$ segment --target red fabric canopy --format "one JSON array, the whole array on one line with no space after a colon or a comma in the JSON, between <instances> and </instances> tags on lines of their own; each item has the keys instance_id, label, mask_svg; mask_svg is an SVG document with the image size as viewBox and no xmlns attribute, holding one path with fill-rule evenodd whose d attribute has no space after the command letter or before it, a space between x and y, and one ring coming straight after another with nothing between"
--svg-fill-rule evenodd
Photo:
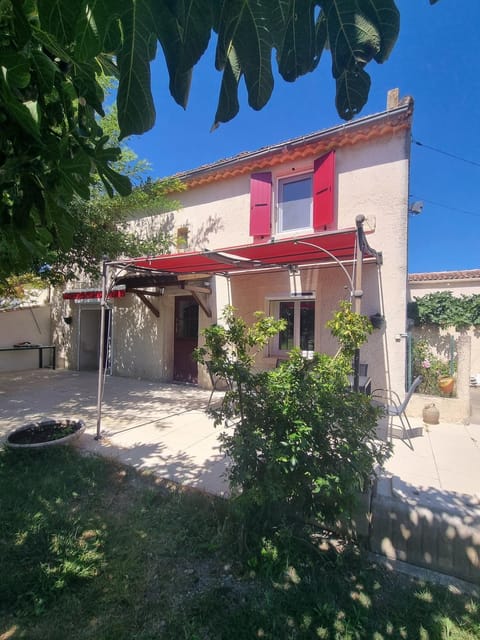
<instances>
[{"instance_id":1,"label":"red fabric canopy","mask_svg":"<svg viewBox=\"0 0 480 640\"><path fill-rule=\"evenodd\" d=\"M74 290L68 290L63 293L63 299L76 300L81 300L102 299L102 291L99 289L76 289ZM107 298L118 298L125 297L126 293L125 287L120 288L113 288L108 294Z\"/></svg>"},{"instance_id":2,"label":"red fabric canopy","mask_svg":"<svg viewBox=\"0 0 480 640\"><path fill-rule=\"evenodd\" d=\"M230 247L213 251L208 250L139 258L120 263L124 266L178 274L197 273L223 273L251 269L323 263L335 259L341 261L353 260L355 256L355 249L357 234L356 228L340 231L328 232L274 241ZM363 254L367 257L371 255L367 249Z\"/></svg>"}]
</instances>

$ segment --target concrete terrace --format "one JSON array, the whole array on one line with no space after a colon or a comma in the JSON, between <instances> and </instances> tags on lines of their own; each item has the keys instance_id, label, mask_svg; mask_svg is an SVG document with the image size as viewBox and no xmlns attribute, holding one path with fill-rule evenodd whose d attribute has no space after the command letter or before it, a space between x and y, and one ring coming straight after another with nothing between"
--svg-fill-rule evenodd
<instances>
[{"instance_id":1,"label":"concrete terrace","mask_svg":"<svg viewBox=\"0 0 480 640\"><path fill-rule=\"evenodd\" d=\"M226 461L220 449L217 430L205 412L210 395L209 391L186 385L170 384L116 377L106 377L102 416L102 440L96 440L97 373L39 369L19 372L0 373L0 443L9 431L26 423L44 418L78 418L86 421L87 429L77 442L79 446L91 452L111 457L140 469L148 470L163 478L218 495L228 495L228 484L225 477ZM366 520L359 529L370 536L370 549L389 558L433 568L480 584L480 423L466 425L442 423L430 426L421 436L408 441L394 440L394 452L381 474L369 507L377 525L372 527ZM423 426L412 419L412 427Z\"/></svg>"},{"instance_id":2,"label":"concrete terrace","mask_svg":"<svg viewBox=\"0 0 480 640\"><path fill-rule=\"evenodd\" d=\"M82 419L88 428L78 441L79 446L93 452L117 459L140 469L150 469L161 477L223 496L228 488L224 478L225 461L220 449L213 423L204 413L211 393L193 386L160 383L117 377L106 377L102 409L102 440L95 441L97 413L97 373L44 369L0 374L0 439L4 438L10 430L26 423L48 417Z\"/></svg>"}]
</instances>

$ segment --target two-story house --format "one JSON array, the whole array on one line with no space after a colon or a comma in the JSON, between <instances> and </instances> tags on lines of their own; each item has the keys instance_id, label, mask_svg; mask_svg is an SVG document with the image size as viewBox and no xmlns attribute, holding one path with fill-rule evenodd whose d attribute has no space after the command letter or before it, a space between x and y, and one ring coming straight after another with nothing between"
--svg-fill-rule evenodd
<instances>
[{"instance_id":1,"label":"two-story house","mask_svg":"<svg viewBox=\"0 0 480 640\"><path fill-rule=\"evenodd\" d=\"M208 387L210 380L190 356L200 341L202 328L220 320L224 306L231 303L248 322L256 310L287 319L287 327L259 358L257 367L272 367L295 346L303 350L335 353L337 345L325 325L341 299L352 300L357 311L383 319L361 351L361 361L367 364L373 387L388 387L403 393L405 385L405 353L409 160L413 102L409 97L399 102L397 90L389 93L387 111L178 174L187 189L176 196L182 207L169 215L149 216L149 224L169 224L178 241L176 253L118 261L107 264L108 300L105 335L109 336L109 361L112 374L164 381L193 382ZM58 322L55 338L65 367L83 369L98 367L100 290L65 290L58 315L67 319L67 324Z\"/></svg>"}]
</instances>

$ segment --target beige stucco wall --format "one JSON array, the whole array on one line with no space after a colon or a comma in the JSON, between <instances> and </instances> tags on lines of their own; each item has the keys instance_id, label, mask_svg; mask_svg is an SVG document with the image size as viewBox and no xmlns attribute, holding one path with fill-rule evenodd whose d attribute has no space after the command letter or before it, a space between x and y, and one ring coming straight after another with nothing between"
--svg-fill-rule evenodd
<instances>
[{"instance_id":1,"label":"beige stucco wall","mask_svg":"<svg viewBox=\"0 0 480 640\"><path fill-rule=\"evenodd\" d=\"M36 307L0 311L0 347L11 347L16 343L28 341L34 344L52 345L51 322L50 305L46 304ZM10 351L0 352L0 371L6 371L21 370L38 367L38 351L8 352ZM44 367L52 362L50 352L44 351Z\"/></svg>"},{"instance_id":2,"label":"beige stucco wall","mask_svg":"<svg viewBox=\"0 0 480 640\"><path fill-rule=\"evenodd\" d=\"M185 291L172 289L163 296L156 298L151 298L151 303L160 311L158 319L148 307L133 294L128 294L123 298L115 301L113 306L112 329L112 374L122 376L167 381L173 379L174 320L175 295L186 296ZM212 321L200 307L199 312L199 332ZM200 384L208 387L208 379L202 377Z\"/></svg>"},{"instance_id":3,"label":"beige stucco wall","mask_svg":"<svg viewBox=\"0 0 480 640\"><path fill-rule=\"evenodd\" d=\"M420 282L410 282L408 286L408 297L409 301L413 301L415 297L419 297L440 291L450 291L455 296L480 294L480 280L476 279L460 280L443 280Z\"/></svg>"},{"instance_id":4,"label":"beige stucco wall","mask_svg":"<svg viewBox=\"0 0 480 640\"><path fill-rule=\"evenodd\" d=\"M480 374L480 330L473 328L466 330L458 331L453 327L442 329L434 327L417 327L413 329L413 335L418 338L426 338L439 355L446 359L448 356L448 345L450 335L456 341L463 336L469 336L471 340L470 375ZM474 279L467 280L456 280L417 282L413 282L409 283L408 292L408 300L411 301L429 294L441 291L451 291L452 295L457 296L467 295L467 296L480 294L480 280Z\"/></svg>"},{"instance_id":5,"label":"beige stucco wall","mask_svg":"<svg viewBox=\"0 0 480 640\"><path fill-rule=\"evenodd\" d=\"M80 314L82 309L95 309L100 310L100 303L85 305L75 304L73 300L62 300L62 290L56 290L52 298L52 340L57 346L57 367L78 370L78 363L79 335L80 321ZM67 324L63 321L65 317L72 317L72 324Z\"/></svg>"},{"instance_id":6,"label":"beige stucco wall","mask_svg":"<svg viewBox=\"0 0 480 640\"><path fill-rule=\"evenodd\" d=\"M449 352L450 340L452 337L456 345L459 338L467 336L471 338L471 347L469 377L480 373L480 330L476 329L470 329L461 331L457 331L452 327L444 329L436 327L413 327L412 332L414 339L426 339L431 346L433 351L437 353L439 357L445 360L449 360Z\"/></svg>"},{"instance_id":7,"label":"beige stucco wall","mask_svg":"<svg viewBox=\"0 0 480 640\"><path fill-rule=\"evenodd\" d=\"M374 332L362 351L361 360L368 363L374 386L383 387L387 386L403 392L404 384L405 341L401 336L406 330L407 224L409 134L407 130L393 136L340 149L336 152L336 225L339 229L355 227L355 218L360 214L366 216L365 230L369 231L368 240L373 248L383 253L384 265L364 264L362 312L369 315L379 312L387 318L385 328ZM175 235L175 230L186 225L189 229L189 249L218 248L249 243L250 175L244 175L197 187L176 195L182 206L179 211L138 220L134 223L146 229L165 228ZM132 293L113 303L113 328L112 332L113 370L114 374L167 380L172 378L173 366L173 339L174 291L169 291L169 295L152 300L161 313L158 319ZM279 271L274 273L235 275L228 281L220 276L212 277L211 319L200 308L200 328L218 320L225 305L232 303L247 318L253 319L254 310L268 310L268 301L272 296L289 297L288 273ZM348 279L337 265L328 268L302 269L302 288L315 293L316 307L316 349L333 354L337 346L324 326L341 299L348 299L350 294ZM57 335L67 346L62 350L66 365L75 368L75 332L72 326L58 329ZM272 169L274 187L279 176L312 169L315 157L311 157L295 163L287 163ZM276 359L265 354L260 366L271 366ZM208 376L199 371L201 385L208 384ZM59 317L68 311L64 301ZM76 306L71 304L73 314L78 313ZM351 274L352 265L345 266Z\"/></svg>"}]
</instances>

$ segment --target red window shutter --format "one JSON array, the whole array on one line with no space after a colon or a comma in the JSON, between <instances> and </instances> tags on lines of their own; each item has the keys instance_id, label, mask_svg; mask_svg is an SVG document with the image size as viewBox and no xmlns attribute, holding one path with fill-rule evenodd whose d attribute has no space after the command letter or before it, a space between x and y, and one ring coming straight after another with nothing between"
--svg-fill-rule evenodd
<instances>
[{"instance_id":1,"label":"red window shutter","mask_svg":"<svg viewBox=\"0 0 480 640\"><path fill-rule=\"evenodd\" d=\"M334 222L334 195L335 173L335 151L332 151L327 154L315 160L314 165L313 192L313 226L315 231L321 230Z\"/></svg>"},{"instance_id":2,"label":"red window shutter","mask_svg":"<svg viewBox=\"0 0 480 640\"><path fill-rule=\"evenodd\" d=\"M256 238L260 238L270 237L271 233L271 213L272 191L272 175L270 172L252 174L250 184L250 235Z\"/></svg>"}]
</instances>

